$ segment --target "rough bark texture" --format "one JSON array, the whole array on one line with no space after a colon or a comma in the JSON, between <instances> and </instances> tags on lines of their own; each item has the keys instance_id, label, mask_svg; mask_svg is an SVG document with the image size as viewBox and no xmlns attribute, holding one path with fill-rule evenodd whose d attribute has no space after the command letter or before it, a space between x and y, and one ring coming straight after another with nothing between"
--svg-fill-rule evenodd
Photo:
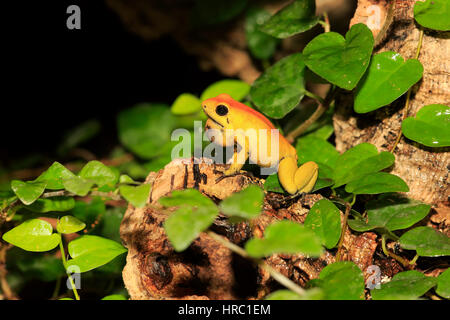
<instances>
[{"instance_id":1,"label":"rough bark texture","mask_svg":"<svg viewBox=\"0 0 450 320\"><path fill-rule=\"evenodd\" d=\"M450 148L427 148L402 137L394 153L396 157L396 162L391 172L405 180L410 188L409 197L429 203L434 204L447 200L449 195ZM342 152L362 142L368 142L377 146L379 150L389 150L394 143L401 128L401 123L404 116L405 97L399 99L390 106L364 115L356 115L353 111L353 101L350 94L341 94L336 103L337 111L334 117L334 123L337 149ZM430 104L450 104L450 98L450 45L449 32L438 32L426 30L424 36L422 47L419 58L424 67L423 78L413 88L408 116L414 116L421 107ZM395 0L393 19L382 41L374 52L395 51L399 53L406 59L414 58L419 38L419 26L414 22L413 13L414 0ZM384 23L389 3L383 0L359 0L357 10L351 24L367 22L374 10L367 10L371 5L380 7L382 25ZM381 28L374 26L372 30L375 37Z\"/></svg>"},{"instance_id":2,"label":"rough bark texture","mask_svg":"<svg viewBox=\"0 0 450 320\"><path fill-rule=\"evenodd\" d=\"M169 195L171 191L188 188L196 188L211 199L218 201L243 188L250 183L262 184L260 179L242 175L227 178L215 183L225 166L206 163L194 164L190 161L175 160L160 171L149 175L147 182L153 185L147 207L140 209L129 206L121 225L121 236L128 250L127 263L123 271L124 282L132 299L250 299L261 298L280 286L267 273L255 266L252 262L238 256L203 232L188 249L180 253L175 252L164 232L163 223L170 214L170 210L165 210L157 203L160 197ZM298 201L282 202L282 194L268 193L265 198L262 216L249 223L230 224L226 217L219 215L211 230L226 237L233 243L241 245L251 237L262 237L266 226L277 220L286 219L303 223L309 210L315 202L321 199L321 195L311 194ZM326 251L321 257L313 259L300 255L274 255L265 260L274 268L303 287L310 279L317 278L321 270L327 265L335 261L334 251ZM369 232L357 236L347 230L343 247L343 259L353 261L364 271L373 263L374 253L377 247L376 234Z\"/></svg>"}]
</instances>

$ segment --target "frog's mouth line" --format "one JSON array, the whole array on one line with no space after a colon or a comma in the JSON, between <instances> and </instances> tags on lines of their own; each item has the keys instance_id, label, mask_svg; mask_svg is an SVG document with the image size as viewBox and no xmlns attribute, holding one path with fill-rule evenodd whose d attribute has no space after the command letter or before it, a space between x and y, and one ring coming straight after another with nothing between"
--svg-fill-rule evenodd
<instances>
[{"instance_id":1,"label":"frog's mouth line","mask_svg":"<svg viewBox=\"0 0 450 320\"><path fill-rule=\"evenodd\" d=\"M215 119L208 115L208 118L214 122L216 124L223 128L224 126L215 120Z\"/></svg>"}]
</instances>

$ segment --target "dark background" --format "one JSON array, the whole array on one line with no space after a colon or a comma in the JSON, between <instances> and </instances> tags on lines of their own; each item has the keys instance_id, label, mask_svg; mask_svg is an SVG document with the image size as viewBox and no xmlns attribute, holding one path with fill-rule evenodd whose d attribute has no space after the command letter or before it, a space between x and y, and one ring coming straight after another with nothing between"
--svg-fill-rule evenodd
<instances>
[{"instance_id":1,"label":"dark background","mask_svg":"<svg viewBox=\"0 0 450 320\"><path fill-rule=\"evenodd\" d=\"M118 112L139 102L163 102L169 104L182 92L200 93L209 84L223 77L214 72L205 73L198 69L195 58L187 55L168 36L149 43L126 31L119 19L102 0L48 0L43 1L25 1L2 4L1 15L3 36L2 47L3 54L0 129L1 138L0 149L0 164L8 166L17 159L35 153L51 155L61 140L64 133L85 120L95 118L102 123L101 133L92 142L95 154L99 156L108 152L117 143L116 118ZM81 30L70 30L66 29L67 7L75 3L81 7Z\"/></svg>"}]
</instances>

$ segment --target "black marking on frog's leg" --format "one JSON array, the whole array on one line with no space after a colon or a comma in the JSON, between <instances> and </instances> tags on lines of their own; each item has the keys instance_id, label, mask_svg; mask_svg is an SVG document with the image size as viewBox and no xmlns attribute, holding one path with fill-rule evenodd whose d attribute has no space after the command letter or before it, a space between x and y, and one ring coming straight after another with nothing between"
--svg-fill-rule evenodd
<instances>
[{"instance_id":1,"label":"black marking on frog's leg","mask_svg":"<svg viewBox=\"0 0 450 320\"><path fill-rule=\"evenodd\" d=\"M228 125L230 123L229 120L228 116L226 119Z\"/></svg>"},{"instance_id":2,"label":"black marking on frog's leg","mask_svg":"<svg viewBox=\"0 0 450 320\"><path fill-rule=\"evenodd\" d=\"M298 193L284 197L283 197L279 199L275 199L272 201L279 202L285 202L289 201L298 197L302 202L307 193L301 192L302 193Z\"/></svg>"}]
</instances>

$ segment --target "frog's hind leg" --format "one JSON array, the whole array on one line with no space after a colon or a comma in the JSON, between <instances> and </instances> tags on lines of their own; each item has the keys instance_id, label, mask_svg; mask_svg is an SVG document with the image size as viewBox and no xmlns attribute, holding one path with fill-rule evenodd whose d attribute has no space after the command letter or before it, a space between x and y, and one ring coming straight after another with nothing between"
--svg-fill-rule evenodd
<instances>
[{"instance_id":1,"label":"frog's hind leg","mask_svg":"<svg viewBox=\"0 0 450 320\"><path fill-rule=\"evenodd\" d=\"M305 193L310 192L313 188L318 176L318 167L316 163L311 161L304 164L298 168L297 165L297 160L293 157L285 157L279 162L278 176L281 184L286 191L291 194L301 193Z\"/></svg>"}]
</instances>

